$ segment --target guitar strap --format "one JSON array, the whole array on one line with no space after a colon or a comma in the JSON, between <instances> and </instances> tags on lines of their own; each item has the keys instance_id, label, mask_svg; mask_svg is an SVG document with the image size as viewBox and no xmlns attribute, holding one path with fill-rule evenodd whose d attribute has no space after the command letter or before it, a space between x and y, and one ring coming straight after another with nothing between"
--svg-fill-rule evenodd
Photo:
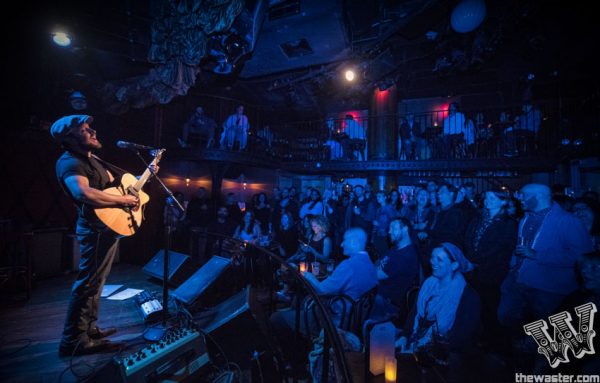
<instances>
[{"instance_id":1,"label":"guitar strap","mask_svg":"<svg viewBox=\"0 0 600 383\"><path fill-rule=\"evenodd\" d=\"M95 168L96 166L93 164L97 161L107 168L110 171L114 174L115 178L115 183L119 184L118 183L123 174L127 173L129 172L125 170L100 158L94 154L92 154L92 158L96 160L96 161L91 161ZM99 169L97 168L97 170L101 170Z\"/></svg>"}]
</instances>

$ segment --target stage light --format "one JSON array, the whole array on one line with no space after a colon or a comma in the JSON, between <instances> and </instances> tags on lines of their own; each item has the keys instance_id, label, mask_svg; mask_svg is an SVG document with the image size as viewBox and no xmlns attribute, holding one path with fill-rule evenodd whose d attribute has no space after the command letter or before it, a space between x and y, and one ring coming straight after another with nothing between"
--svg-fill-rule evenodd
<instances>
[{"instance_id":1,"label":"stage light","mask_svg":"<svg viewBox=\"0 0 600 383\"><path fill-rule=\"evenodd\" d=\"M345 76L346 80L350 82L354 80L355 78L355 72L352 70L346 70L345 72Z\"/></svg>"},{"instance_id":2,"label":"stage light","mask_svg":"<svg viewBox=\"0 0 600 383\"><path fill-rule=\"evenodd\" d=\"M71 39L66 32L54 32L52 35L52 39L54 43L62 47L66 47L70 45L71 43Z\"/></svg>"}]
</instances>

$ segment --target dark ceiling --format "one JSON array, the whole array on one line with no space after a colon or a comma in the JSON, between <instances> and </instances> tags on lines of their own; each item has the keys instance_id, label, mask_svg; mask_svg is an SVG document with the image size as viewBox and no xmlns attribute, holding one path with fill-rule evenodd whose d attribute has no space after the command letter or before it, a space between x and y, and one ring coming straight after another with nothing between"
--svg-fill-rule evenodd
<instances>
[{"instance_id":1,"label":"dark ceiling","mask_svg":"<svg viewBox=\"0 0 600 383\"><path fill-rule=\"evenodd\" d=\"M470 33L456 33L450 25L450 15L459 2L444 0L369 1L357 0L272 0L245 2L242 11L227 30L206 35L206 53L196 66L191 86L178 95L208 93L242 99L259 105L320 113L337 108L365 106L374 87L398 84L400 97L408 98L466 93L514 91L529 73L534 73L539 84L562 84L560 91L566 95L583 91L597 92L597 81L593 80L595 47L598 30L592 14L583 3L521 0L488 1L485 21ZM167 3L197 12L199 5L210 9L232 1L196 1L94 0L45 4L26 12L25 34L28 38L25 63L19 61L20 71L27 71L27 92L59 96L73 89L101 92L109 84L125 84L132 87L158 65L148 60L153 20L160 7ZM50 44L49 33L58 24L65 26L74 36L73 47L66 49ZM350 66L357 70L358 80L353 86L343 83L340 71ZM577 83L585 83L588 88L578 88ZM13 78L11 82L17 86L23 85ZM136 106L148 106L142 102Z\"/></svg>"}]
</instances>

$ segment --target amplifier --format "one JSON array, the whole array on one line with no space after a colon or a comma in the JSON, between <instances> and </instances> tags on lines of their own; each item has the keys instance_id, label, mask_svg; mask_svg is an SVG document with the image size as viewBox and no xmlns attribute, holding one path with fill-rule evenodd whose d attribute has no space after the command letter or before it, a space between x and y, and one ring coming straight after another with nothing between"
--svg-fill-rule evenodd
<instances>
[{"instance_id":1,"label":"amplifier","mask_svg":"<svg viewBox=\"0 0 600 383\"><path fill-rule=\"evenodd\" d=\"M144 383L169 381L170 382L184 382L192 379L201 368L209 362L209 358L203 336L195 330L183 328L169 332L167 336L159 342L149 345L130 355L121 359L114 359L120 374L121 381L129 383Z\"/></svg>"}]
</instances>

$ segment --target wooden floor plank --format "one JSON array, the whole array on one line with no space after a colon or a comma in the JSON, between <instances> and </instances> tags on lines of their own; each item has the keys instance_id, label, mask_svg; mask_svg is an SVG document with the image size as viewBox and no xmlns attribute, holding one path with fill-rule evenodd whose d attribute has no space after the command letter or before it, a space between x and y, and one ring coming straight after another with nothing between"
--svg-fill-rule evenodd
<instances>
[{"instance_id":1,"label":"wooden floor plank","mask_svg":"<svg viewBox=\"0 0 600 383\"><path fill-rule=\"evenodd\" d=\"M78 380L69 367L72 358L58 358L58 347L66 313L70 289L75 278L75 273L36 282L30 301L15 302L4 292L0 313L0 382L21 383L58 382L62 372L62 382L74 382ZM101 297L99 327L117 327L120 331L110 339L126 340L129 346L123 352L128 353L141 348L145 343L141 335L145 327L142 317L132 299L121 301L113 301ZM160 282L150 278L142 272L141 267L127 264L115 264L106 284L122 284L126 287L161 292ZM82 377L93 372L112 359L113 353L73 357L73 371Z\"/></svg>"}]
</instances>

